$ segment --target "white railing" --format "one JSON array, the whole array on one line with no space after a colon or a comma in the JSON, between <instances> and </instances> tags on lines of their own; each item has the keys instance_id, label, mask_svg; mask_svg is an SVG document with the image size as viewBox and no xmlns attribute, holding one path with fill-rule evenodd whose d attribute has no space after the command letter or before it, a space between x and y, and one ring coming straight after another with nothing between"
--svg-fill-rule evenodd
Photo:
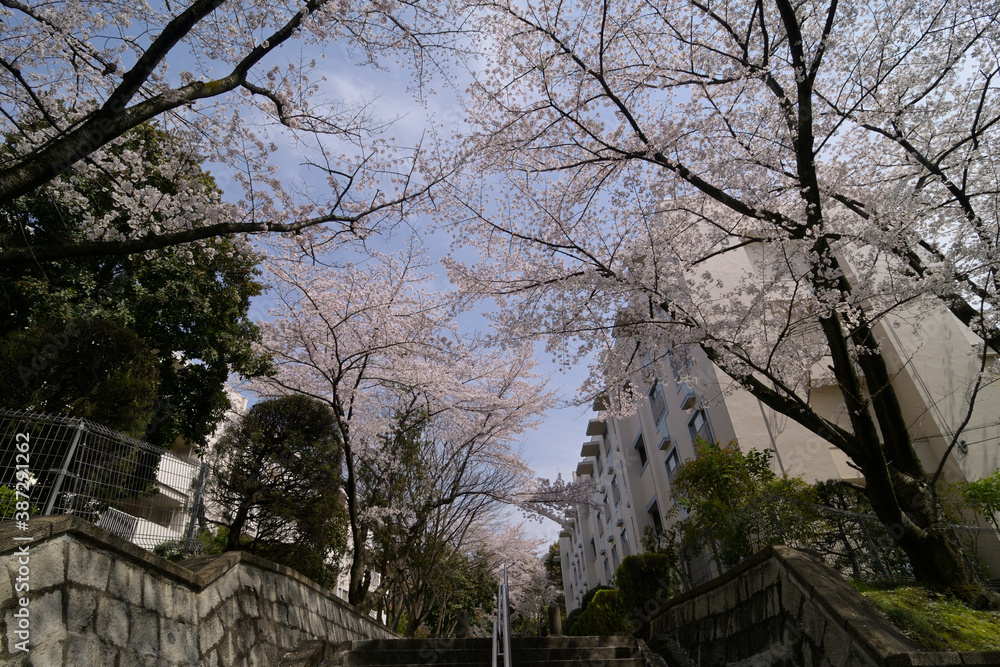
<instances>
[{"instance_id":1,"label":"white railing","mask_svg":"<svg viewBox=\"0 0 1000 667\"><path fill-rule=\"evenodd\" d=\"M504 563L502 580L499 585L497 601L497 614L494 623L492 649L492 667L497 667L501 664L500 659L501 655L503 667L511 667L509 603L507 573L507 567Z\"/></svg>"}]
</instances>

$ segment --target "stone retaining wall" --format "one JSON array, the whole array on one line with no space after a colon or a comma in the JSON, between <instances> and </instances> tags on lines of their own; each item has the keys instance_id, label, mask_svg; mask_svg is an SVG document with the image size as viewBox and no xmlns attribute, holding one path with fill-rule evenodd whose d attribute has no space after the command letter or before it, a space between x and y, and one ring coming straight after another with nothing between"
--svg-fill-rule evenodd
<instances>
[{"instance_id":1,"label":"stone retaining wall","mask_svg":"<svg viewBox=\"0 0 1000 667\"><path fill-rule=\"evenodd\" d=\"M924 653L845 581L841 575L811 554L777 545L760 552L722 576L669 601L649 617L649 638L654 642L658 637L680 646L696 665L769 666L806 667L816 666L903 667L911 665L1000 665L1000 653Z\"/></svg>"},{"instance_id":2,"label":"stone retaining wall","mask_svg":"<svg viewBox=\"0 0 1000 667\"><path fill-rule=\"evenodd\" d=\"M334 642L396 637L380 623L360 613L325 589L293 570L241 552L191 559L178 566L73 516L31 518L28 532L18 530L13 522L0 524L0 665L44 667L92 665L109 667L144 666L253 666L277 664L281 657L305 641L317 639ZM18 599L27 596L29 652L18 651L21 606ZM24 560L28 560L28 593L15 590ZM25 544L29 548L26 559L20 550ZM13 540L29 535L31 542Z\"/></svg>"}]
</instances>

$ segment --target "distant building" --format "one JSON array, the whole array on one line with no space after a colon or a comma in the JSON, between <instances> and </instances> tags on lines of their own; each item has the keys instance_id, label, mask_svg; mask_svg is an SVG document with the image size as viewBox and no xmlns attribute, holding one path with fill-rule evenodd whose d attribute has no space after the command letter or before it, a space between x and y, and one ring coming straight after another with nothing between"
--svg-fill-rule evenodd
<instances>
[{"instance_id":1,"label":"distant building","mask_svg":"<svg viewBox=\"0 0 1000 667\"><path fill-rule=\"evenodd\" d=\"M698 348L681 355L693 362L681 373L670 354L658 365L654 384L639 388L647 394L637 413L626 419L612 417L600 399L593 405L599 416L589 423L574 478L592 478L598 487L591 505L578 505L570 527L560 534L560 551L567 611L576 609L586 591L609 582L622 558L642 551L641 540L646 527L661 528L671 507L670 484L679 463L694 456L695 438L726 443L735 438L743 449L772 449L774 471L813 480L860 478L843 452L789 418L767 407L719 371ZM983 342L949 312L942 308L930 317L922 316L920 329L898 324L905 313L879 323L874 329L894 378L893 382L925 469L934 472L967 408L967 388L977 371ZM1000 393L994 384L983 387L970 421L963 432L965 444L952 453L945 468L945 478L952 482L974 481L1000 467ZM848 426L838 387L824 365L818 364L813 368L810 405L827 419ZM744 265L734 261L729 253L726 267L713 267L713 275L724 279L752 269L759 259L747 248ZM703 558L689 563L694 584L714 576L715 564Z\"/></svg>"}]
</instances>

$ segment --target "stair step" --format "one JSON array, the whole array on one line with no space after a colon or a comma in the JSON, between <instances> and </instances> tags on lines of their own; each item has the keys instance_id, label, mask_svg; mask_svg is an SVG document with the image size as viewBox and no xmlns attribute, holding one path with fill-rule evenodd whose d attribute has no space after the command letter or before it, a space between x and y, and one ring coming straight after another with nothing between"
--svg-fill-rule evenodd
<instances>
[{"instance_id":1,"label":"stair step","mask_svg":"<svg viewBox=\"0 0 1000 667\"><path fill-rule=\"evenodd\" d=\"M437 664L456 662L479 663L489 662L492 656L492 648L458 649L446 649L426 647L418 650L396 649L362 650L352 651L347 664L352 666L373 665L401 665L413 662L415 657L421 660L430 660ZM542 648L536 649L512 648L512 661L519 665L533 665L554 662L587 662L597 660L627 659L641 657L637 647L617 646L619 647L602 647Z\"/></svg>"},{"instance_id":2,"label":"stair step","mask_svg":"<svg viewBox=\"0 0 1000 667\"><path fill-rule=\"evenodd\" d=\"M321 667L406 667L432 664L436 667L482 667L491 663L492 653L492 640L480 638L462 639L409 639L355 641L345 655L322 661ZM632 637L608 636L604 637L569 637L515 638L511 639L511 655L513 664L535 667L568 667L583 664L593 667L645 667L636 641Z\"/></svg>"}]
</instances>

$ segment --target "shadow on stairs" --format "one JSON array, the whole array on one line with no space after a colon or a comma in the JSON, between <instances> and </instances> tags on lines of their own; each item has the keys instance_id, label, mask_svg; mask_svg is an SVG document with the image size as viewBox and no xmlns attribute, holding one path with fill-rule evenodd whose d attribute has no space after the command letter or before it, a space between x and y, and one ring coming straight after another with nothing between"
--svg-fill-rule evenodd
<instances>
[{"instance_id":1,"label":"shadow on stairs","mask_svg":"<svg viewBox=\"0 0 1000 667\"><path fill-rule=\"evenodd\" d=\"M374 666L408 667L419 665L433 665L439 667L486 667L491 664L492 653L491 639L419 639L373 640L333 645L317 641L305 643L283 658L278 667L341 667ZM666 667L666 663L652 654L634 638L617 636L598 637L571 637L515 638L511 640L511 663L517 667L568 667L581 665L587 667Z\"/></svg>"}]
</instances>

